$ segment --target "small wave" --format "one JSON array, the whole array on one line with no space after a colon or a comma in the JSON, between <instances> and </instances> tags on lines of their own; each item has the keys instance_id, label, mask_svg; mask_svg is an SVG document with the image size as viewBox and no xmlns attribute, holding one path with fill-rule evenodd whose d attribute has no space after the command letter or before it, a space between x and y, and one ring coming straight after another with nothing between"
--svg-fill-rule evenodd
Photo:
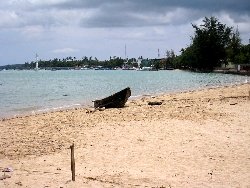
<instances>
[{"instance_id":1,"label":"small wave","mask_svg":"<svg viewBox=\"0 0 250 188\"><path fill-rule=\"evenodd\" d=\"M142 97L144 95L133 95L135 96L130 96L129 100L130 99L136 99Z\"/></svg>"},{"instance_id":2,"label":"small wave","mask_svg":"<svg viewBox=\"0 0 250 188\"><path fill-rule=\"evenodd\" d=\"M37 110L36 112L39 113L52 111L56 111L61 110L68 109L76 107L83 106L82 104L76 103L77 104L66 105L54 107L50 107Z\"/></svg>"}]
</instances>

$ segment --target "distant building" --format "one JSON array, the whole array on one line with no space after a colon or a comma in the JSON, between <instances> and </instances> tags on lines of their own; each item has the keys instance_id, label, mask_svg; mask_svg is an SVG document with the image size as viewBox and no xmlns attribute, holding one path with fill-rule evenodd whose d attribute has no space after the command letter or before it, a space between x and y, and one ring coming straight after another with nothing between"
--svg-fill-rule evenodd
<instances>
[{"instance_id":1,"label":"distant building","mask_svg":"<svg viewBox=\"0 0 250 188\"><path fill-rule=\"evenodd\" d=\"M137 59L137 63L139 68L141 67L142 60L143 60L142 56Z\"/></svg>"}]
</instances>

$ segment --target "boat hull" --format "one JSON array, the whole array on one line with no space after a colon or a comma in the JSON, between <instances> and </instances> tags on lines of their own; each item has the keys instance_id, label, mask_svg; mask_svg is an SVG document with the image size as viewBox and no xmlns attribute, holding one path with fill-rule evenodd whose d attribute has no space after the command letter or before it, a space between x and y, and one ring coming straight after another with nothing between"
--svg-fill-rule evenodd
<instances>
[{"instance_id":1,"label":"boat hull","mask_svg":"<svg viewBox=\"0 0 250 188\"><path fill-rule=\"evenodd\" d=\"M94 108L104 108L102 107L109 108L120 108L124 107L124 106L128 99L131 95L131 91L129 87L126 88L110 96L100 100L96 100L92 102L94 102Z\"/></svg>"}]
</instances>

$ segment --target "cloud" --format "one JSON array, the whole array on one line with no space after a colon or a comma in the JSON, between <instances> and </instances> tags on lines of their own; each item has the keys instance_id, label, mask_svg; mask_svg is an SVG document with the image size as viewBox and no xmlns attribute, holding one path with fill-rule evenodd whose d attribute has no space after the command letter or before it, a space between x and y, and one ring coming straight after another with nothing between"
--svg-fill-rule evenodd
<instances>
[{"instance_id":1,"label":"cloud","mask_svg":"<svg viewBox=\"0 0 250 188\"><path fill-rule=\"evenodd\" d=\"M51 52L56 53L68 54L79 51L78 49L68 48L62 48L60 49L56 49Z\"/></svg>"},{"instance_id":2,"label":"cloud","mask_svg":"<svg viewBox=\"0 0 250 188\"><path fill-rule=\"evenodd\" d=\"M44 32L44 28L42 26L36 25L32 25L34 26L29 26L22 28L21 32L23 36L27 37L25 38L35 39L40 37L43 36Z\"/></svg>"},{"instance_id":3,"label":"cloud","mask_svg":"<svg viewBox=\"0 0 250 188\"><path fill-rule=\"evenodd\" d=\"M160 47L161 51L173 49L178 51L190 43L190 37L194 31L190 23L201 24L204 17L216 16L223 23L236 28L237 25L244 43L248 43L250 28L250 5L249 0L140 0L5 0L0 1L0 2L0 39L5 48L1 48L1 53L4 54L0 60L0 64L4 64L8 61L21 63L28 60L36 51L43 55L45 59L72 53L76 56L95 56L100 59L108 58L111 55L124 56L124 45L127 44L128 55L134 57L143 55L145 57L153 57L157 56L157 49Z\"/></svg>"},{"instance_id":4,"label":"cloud","mask_svg":"<svg viewBox=\"0 0 250 188\"><path fill-rule=\"evenodd\" d=\"M90 0L92 1L84 0L39 0L30 0L27 2L31 2L34 4L39 4L45 6L51 6L53 5L59 8L63 9L76 8L100 9L105 10L118 10L123 12L127 12L129 11L134 12L136 11L141 13L144 12L152 12L165 10L169 8L174 8L178 7L190 9L199 9L213 11L225 10L228 11L243 11L248 12L250 7L248 0L225 0L227 1L221 0L189 0L191 1L183 0L136 0Z\"/></svg>"},{"instance_id":5,"label":"cloud","mask_svg":"<svg viewBox=\"0 0 250 188\"><path fill-rule=\"evenodd\" d=\"M0 23L0 28L11 28L16 26L20 24L21 20L20 21L19 17L15 11L7 10L8 11L0 10L0 18L1 16Z\"/></svg>"},{"instance_id":6,"label":"cloud","mask_svg":"<svg viewBox=\"0 0 250 188\"><path fill-rule=\"evenodd\" d=\"M192 0L188 1L184 0L122 0L92 0L90 1L84 0L13 0L8 3L4 2L1 6L5 11L0 12L1 18L0 25L4 27L9 27L14 25L19 26L25 26L34 24L38 24L49 27L55 27L59 25L79 25L82 27L133 27L137 27L153 25L176 24L184 23L188 21L196 20L209 14L214 14L221 11L236 15L249 15L250 5L247 0L225 0Z\"/></svg>"}]
</instances>

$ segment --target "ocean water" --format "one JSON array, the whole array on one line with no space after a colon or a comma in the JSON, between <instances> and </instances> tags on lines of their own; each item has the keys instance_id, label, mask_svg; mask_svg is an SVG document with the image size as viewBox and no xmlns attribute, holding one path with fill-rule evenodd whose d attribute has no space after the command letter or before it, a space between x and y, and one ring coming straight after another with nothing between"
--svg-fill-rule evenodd
<instances>
[{"instance_id":1,"label":"ocean water","mask_svg":"<svg viewBox=\"0 0 250 188\"><path fill-rule=\"evenodd\" d=\"M19 71L10 70L6 71L0 71L0 118L35 113L64 108L68 108L78 106L93 106L92 101L96 99L100 99L116 92L126 87L130 87L132 92L132 98L144 95L154 95L164 93L169 93L187 90L200 89L206 87L212 87L224 85L228 85L242 83L246 81L247 77L243 76L235 75L212 73L195 73L178 70L167 71L135 71L113 70L70 70L48 71L44 70L34 71Z\"/></svg>"}]
</instances>

